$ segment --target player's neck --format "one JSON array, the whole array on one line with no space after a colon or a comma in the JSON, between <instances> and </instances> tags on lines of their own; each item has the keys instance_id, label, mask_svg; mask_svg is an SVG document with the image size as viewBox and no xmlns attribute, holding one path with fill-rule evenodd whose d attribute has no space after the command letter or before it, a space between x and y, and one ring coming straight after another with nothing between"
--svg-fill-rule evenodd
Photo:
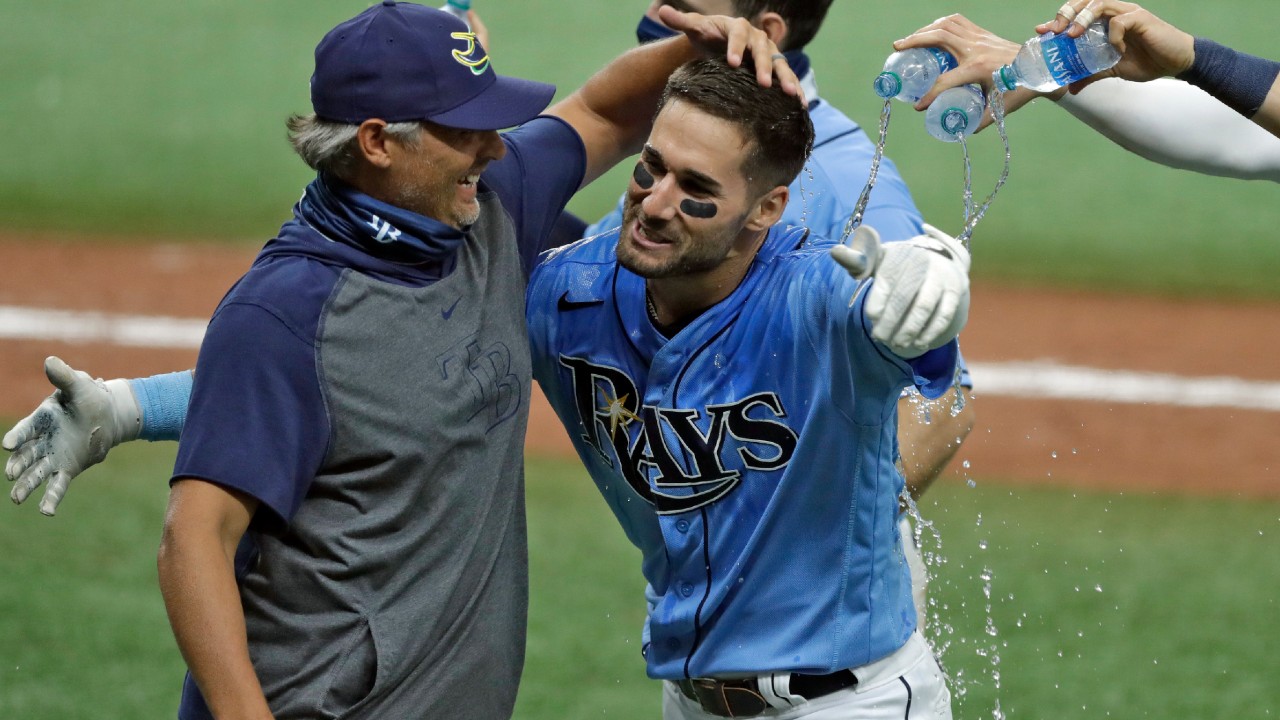
<instances>
[{"instance_id":1,"label":"player's neck","mask_svg":"<svg viewBox=\"0 0 1280 720\"><path fill-rule=\"evenodd\" d=\"M757 237L751 238L748 251L728 257L717 267L702 273L665 278L653 278L646 281L647 304L651 318L661 331L669 338L708 309L727 297L740 285L768 232L761 232Z\"/></svg>"}]
</instances>

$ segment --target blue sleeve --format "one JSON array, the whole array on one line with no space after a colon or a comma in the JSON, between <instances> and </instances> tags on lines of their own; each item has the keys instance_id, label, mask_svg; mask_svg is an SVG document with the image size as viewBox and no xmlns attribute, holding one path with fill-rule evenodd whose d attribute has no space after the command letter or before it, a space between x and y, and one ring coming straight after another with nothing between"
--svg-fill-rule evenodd
<instances>
[{"instance_id":1,"label":"blue sleeve","mask_svg":"<svg viewBox=\"0 0 1280 720\"><path fill-rule=\"evenodd\" d=\"M148 441L179 440L189 404L194 375L190 370L128 380L141 412L141 425L139 437Z\"/></svg>"},{"instance_id":2,"label":"blue sleeve","mask_svg":"<svg viewBox=\"0 0 1280 720\"><path fill-rule=\"evenodd\" d=\"M286 523L294 516L328 450L330 427L319 382L313 334L298 331L267 306L248 302L225 303L212 318L199 353L190 405L178 449L173 478L197 478L246 493L259 501Z\"/></svg>"},{"instance_id":3,"label":"blue sleeve","mask_svg":"<svg viewBox=\"0 0 1280 720\"><path fill-rule=\"evenodd\" d=\"M577 132L562 119L543 115L502 136L507 150L506 156L488 167L483 176L484 183L498 195L504 207L512 218L526 275L536 266L538 254L550 247L554 228L568 202L581 185L586 169L586 150Z\"/></svg>"}]
</instances>

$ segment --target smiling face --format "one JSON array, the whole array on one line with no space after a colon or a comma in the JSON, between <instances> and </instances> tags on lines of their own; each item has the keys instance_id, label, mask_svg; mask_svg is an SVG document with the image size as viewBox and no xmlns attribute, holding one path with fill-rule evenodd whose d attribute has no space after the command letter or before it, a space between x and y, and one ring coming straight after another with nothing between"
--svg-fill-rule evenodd
<instances>
[{"instance_id":1,"label":"smiling face","mask_svg":"<svg viewBox=\"0 0 1280 720\"><path fill-rule=\"evenodd\" d=\"M676 99L660 111L627 190L617 254L620 265L649 280L711 273L727 264L748 264L757 243L759 232L772 223L760 214L761 197L753 191L743 171L743 160L751 149L742 127L707 113Z\"/></svg>"},{"instance_id":2,"label":"smiling face","mask_svg":"<svg viewBox=\"0 0 1280 720\"><path fill-rule=\"evenodd\" d=\"M488 163L505 156L505 147L496 131L473 131L450 128L424 122L417 144L393 142L388 144L388 152L392 158L388 180L388 201L397 206L439 221L456 228L472 225L478 219L477 182Z\"/></svg>"}]
</instances>

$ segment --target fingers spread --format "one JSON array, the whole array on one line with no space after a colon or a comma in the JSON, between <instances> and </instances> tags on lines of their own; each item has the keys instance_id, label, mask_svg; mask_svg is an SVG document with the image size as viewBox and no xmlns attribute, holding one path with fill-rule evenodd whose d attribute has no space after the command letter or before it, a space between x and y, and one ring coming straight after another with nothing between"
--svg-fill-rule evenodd
<instances>
[{"instance_id":1,"label":"fingers spread","mask_svg":"<svg viewBox=\"0 0 1280 720\"><path fill-rule=\"evenodd\" d=\"M27 443L20 446L9 458L6 463L5 474L11 481L20 478L26 470L40 458L38 443Z\"/></svg>"},{"instance_id":2,"label":"fingers spread","mask_svg":"<svg viewBox=\"0 0 1280 720\"><path fill-rule=\"evenodd\" d=\"M13 451L31 438L34 433L34 422L39 410L23 419L13 426L4 436L1 444L4 450Z\"/></svg>"},{"instance_id":3,"label":"fingers spread","mask_svg":"<svg viewBox=\"0 0 1280 720\"><path fill-rule=\"evenodd\" d=\"M57 508L65 494L71 478L65 471L57 471L49 480L48 487L43 496L39 505L39 511L46 516L54 516Z\"/></svg>"},{"instance_id":4,"label":"fingers spread","mask_svg":"<svg viewBox=\"0 0 1280 720\"><path fill-rule=\"evenodd\" d=\"M25 471L16 481L11 491L11 498L16 505L22 503L37 488L43 483L48 472L51 462L46 456Z\"/></svg>"}]
</instances>

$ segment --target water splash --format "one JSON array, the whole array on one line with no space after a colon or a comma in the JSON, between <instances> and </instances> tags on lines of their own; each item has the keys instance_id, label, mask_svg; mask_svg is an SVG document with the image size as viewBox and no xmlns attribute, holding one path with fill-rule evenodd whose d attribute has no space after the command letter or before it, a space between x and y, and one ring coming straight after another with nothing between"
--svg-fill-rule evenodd
<instances>
[{"instance_id":1,"label":"water splash","mask_svg":"<svg viewBox=\"0 0 1280 720\"><path fill-rule=\"evenodd\" d=\"M885 100L880 116L878 141L871 163L867 182L860 195L852 214L846 223L840 240L842 244L846 243L856 228L861 225L864 213L878 176L878 171L882 160L887 139L887 133L892 109L891 100Z\"/></svg>"},{"instance_id":2,"label":"water splash","mask_svg":"<svg viewBox=\"0 0 1280 720\"><path fill-rule=\"evenodd\" d=\"M1004 162L1002 171L992 191L977 209L973 210L970 180L971 172L968 153L963 134L959 135L965 155L965 227L957 238L968 250L973 230L982 219L997 195L1007 180L1010 171L1011 155L1005 119L1004 89L997 88L989 96L989 106L1004 149Z\"/></svg>"}]
</instances>

